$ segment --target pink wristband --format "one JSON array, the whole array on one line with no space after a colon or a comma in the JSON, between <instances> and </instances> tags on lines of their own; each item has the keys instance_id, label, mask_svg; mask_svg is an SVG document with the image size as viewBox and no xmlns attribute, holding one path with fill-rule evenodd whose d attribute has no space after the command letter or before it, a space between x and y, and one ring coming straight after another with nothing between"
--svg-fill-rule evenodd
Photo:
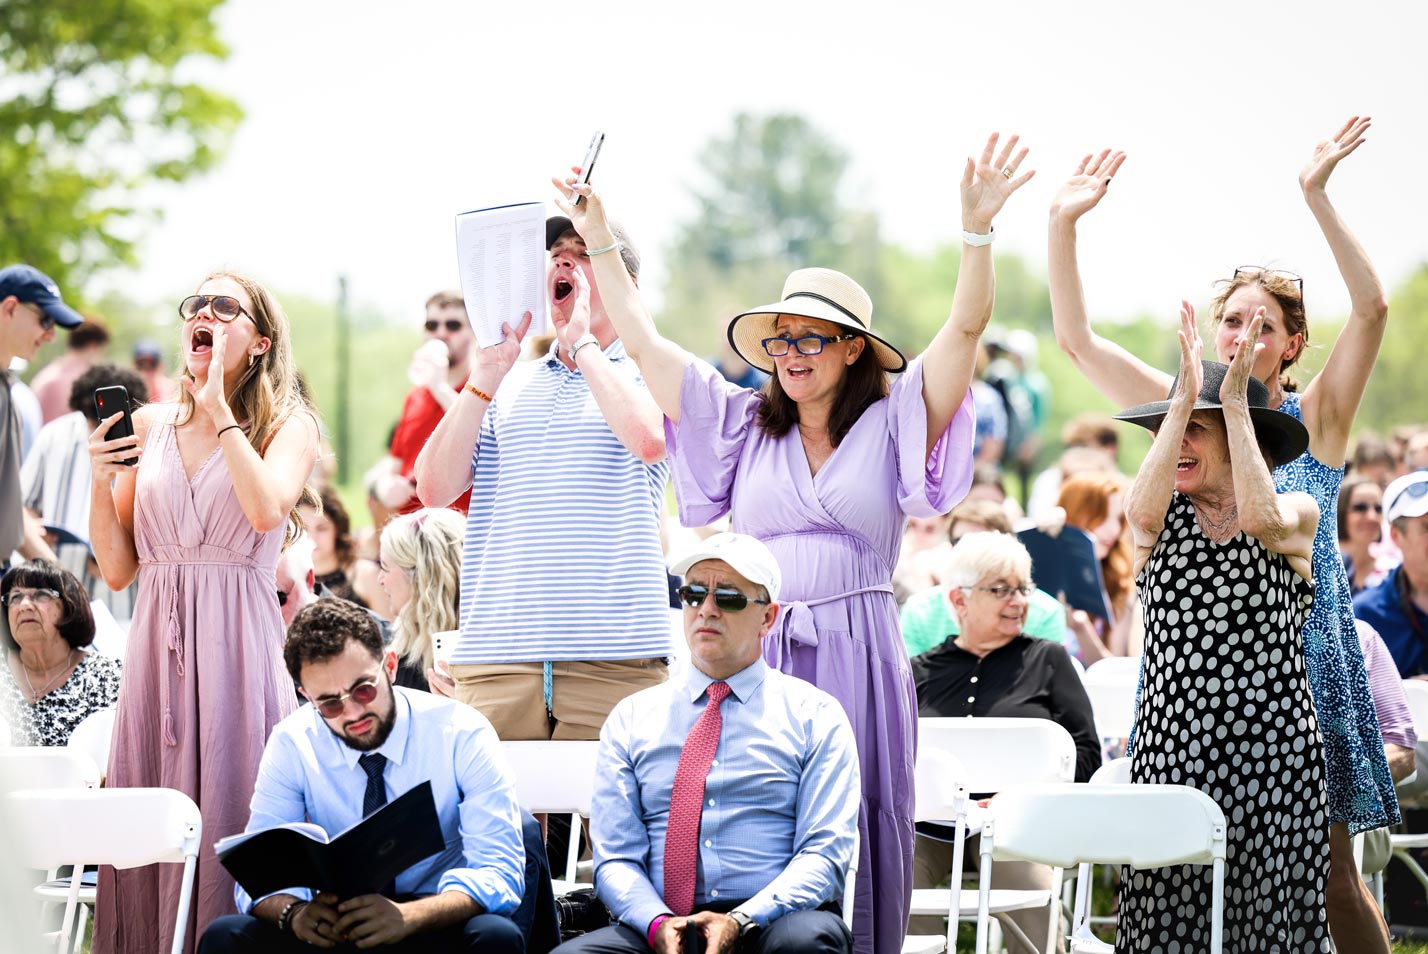
<instances>
[{"instance_id":1,"label":"pink wristband","mask_svg":"<svg viewBox=\"0 0 1428 954\"><path fill-rule=\"evenodd\" d=\"M655 940L659 930L663 923L674 915L668 914L662 914L654 919L651 923L647 932L647 941L651 948L655 948Z\"/></svg>"}]
</instances>

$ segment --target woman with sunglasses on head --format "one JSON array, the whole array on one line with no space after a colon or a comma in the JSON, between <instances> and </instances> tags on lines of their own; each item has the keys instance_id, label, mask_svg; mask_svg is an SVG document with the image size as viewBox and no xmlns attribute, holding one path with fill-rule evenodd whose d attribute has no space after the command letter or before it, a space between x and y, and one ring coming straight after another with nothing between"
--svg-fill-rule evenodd
<instances>
[{"instance_id":1,"label":"woman with sunglasses on head","mask_svg":"<svg viewBox=\"0 0 1428 954\"><path fill-rule=\"evenodd\" d=\"M135 436L108 439L121 414L102 420L89 442L93 472L90 536L102 574L112 588L141 583L129 638L108 776L110 786L170 787L192 797L203 813L205 845L243 830L261 754L270 729L295 707L296 695L282 658L283 628L275 593L275 563L286 538L302 528L295 508L320 446L316 416L297 390L287 319L267 289L240 274L217 273L180 304L183 372L178 402L146 405L133 414ZM101 872L94 947L97 954L167 950L181 872L169 865ZM231 879L207 846L200 857L186 947L191 951L202 926L235 910Z\"/></svg>"},{"instance_id":2,"label":"woman with sunglasses on head","mask_svg":"<svg viewBox=\"0 0 1428 954\"><path fill-rule=\"evenodd\" d=\"M1389 940L1385 924L1352 859L1351 834L1398 822L1399 812L1354 625L1348 581L1338 557L1332 521L1347 454L1349 433L1384 334L1387 310L1386 296L1367 255L1331 204L1325 186L1338 163L1362 145L1370 118L1353 116L1331 139L1319 143L1298 177L1303 194L1335 258L1353 304L1350 317L1321 370L1301 395L1287 371L1308 344L1302 278L1270 269L1241 268L1223 282L1211 306L1216 358L1227 363L1256 309L1266 309L1259 353L1252 373L1270 389L1270 406L1302 420L1311 435L1307 452L1274 470L1277 491L1305 491L1314 496L1322 514L1315 543L1315 600L1303 633L1308 670L1323 731L1330 812L1332 869L1328 883L1330 920L1339 949L1388 954ZM1091 329L1076 258L1076 221L1099 203L1125 156L1108 150L1085 159L1054 199L1050 215L1049 280L1054 324L1059 345L1098 390L1122 407L1158 400L1165 394L1171 378Z\"/></svg>"},{"instance_id":3,"label":"woman with sunglasses on head","mask_svg":"<svg viewBox=\"0 0 1428 954\"><path fill-rule=\"evenodd\" d=\"M1340 489L1337 517L1337 535L1339 549L1351 592L1355 594L1380 582L1395 565L1394 561L1381 561L1376 551L1383 538L1383 489L1374 481L1362 478L1352 478L1345 481Z\"/></svg>"},{"instance_id":4,"label":"woman with sunglasses on head","mask_svg":"<svg viewBox=\"0 0 1428 954\"><path fill-rule=\"evenodd\" d=\"M381 532L378 584L389 598L393 617L391 646L398 656L397 684L407 688L429 690L428 675L435 667L432 634L459 629L461 559L466 522L460 513L447 508L427 508L394 518Z\"/></svg>"},{"instance_id":5,"label":"woman with sunglasses on head","mask_svg":"<svg viewBox=\"0 0 1428 954\"><path fill-rule=\"evenodd\" d=\"M788 276L781 301L745 311L729 324L729 343L750 364L773 375L760 392L733 386L708 364L660 335L612 251L619 247L600 200L587 185L556 181L562 206L589 248L601 294L619 334L663 411L681 522L700 527L730 513L733 529L764 540L781 563L788 600L764 647L766 661L784 672L806 679L839 699L857 734L862 778L861 843L854 932L858 954L899 950L905 933L912 885L913 815L912 763L916 742L916 699L890 580L906 518L946 512L961 499L970 484L974 422L969 391L980 337L993 305L992 219L1033 173L1016 174L1028 150L992 135L978 160L968 159L960 184L964 247L950 317L921 356L912 362L870 330L872 302L850 277L828 269L801 269ZM563 199L572 188L586 199L574 207Z\"/></svg>"}]
</instances>

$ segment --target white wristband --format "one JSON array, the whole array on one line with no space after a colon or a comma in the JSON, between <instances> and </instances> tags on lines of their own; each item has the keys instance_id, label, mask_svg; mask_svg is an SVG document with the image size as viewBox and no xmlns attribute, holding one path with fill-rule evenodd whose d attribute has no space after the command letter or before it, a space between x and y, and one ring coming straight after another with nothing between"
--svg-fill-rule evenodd
<instances>
[{"instance_id":1,"label":"white wristband","mask_svg":"<svg viewBox=\"0 0 1428 954\"><path fill-rule=\"evenodd\" d=\"M588 333L574 342L569 352L569 357L573 363L576 359L579 350L588 345L593 344L598 345L598 340L595 335Z\"/></svg>"},{"instance_id":2,"label":"white wristband","mask_svg":"<svg viewBox=\"0 0 1428 954\"><path fill-rule=\"evenodd\" d=\"M963 230L962 236L965 244L972 247L982 247L992 244L995 239L995 232L994 227L989 227L989 232L984 234Z\"/></svg>"}]
</instances>

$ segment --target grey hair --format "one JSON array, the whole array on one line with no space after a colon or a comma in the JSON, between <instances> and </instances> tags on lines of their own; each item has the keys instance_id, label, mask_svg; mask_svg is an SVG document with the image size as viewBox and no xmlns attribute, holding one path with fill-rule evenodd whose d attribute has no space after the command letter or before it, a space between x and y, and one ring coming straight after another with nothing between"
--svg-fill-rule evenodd
<instances>
[{"instance_id":1,"label":"grey hair","mask_svg":"<svg viewBox=\"0 0 1428 954\"><path fill-rule=\"evenodd\" d=\"M950 587L963 588L976 586L985 578L1018 579L1025 583L1031 582L1031 558L1023 544L1013 535L990 531L967 533L953 546L944 566L942 581Z\"/></svg>"}]
</instances>

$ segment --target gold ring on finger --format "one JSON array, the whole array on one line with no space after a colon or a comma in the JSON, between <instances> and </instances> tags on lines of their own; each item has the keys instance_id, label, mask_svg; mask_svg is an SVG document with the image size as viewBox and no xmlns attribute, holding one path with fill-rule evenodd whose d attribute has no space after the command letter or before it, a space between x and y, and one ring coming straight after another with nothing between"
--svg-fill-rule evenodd
<instances>
[{"instance_id":1,"label":"gold ring on finger","mask_svg":"<svg viewBox=\"0 0 1428 954\"><path fill-rule=\"evenodd\" d=\"M1008 179L1012 178L1013 174L1013 170L1011 167L1007 167L1002 170L1004 177Z\"/></svg>"}]
</instances>

